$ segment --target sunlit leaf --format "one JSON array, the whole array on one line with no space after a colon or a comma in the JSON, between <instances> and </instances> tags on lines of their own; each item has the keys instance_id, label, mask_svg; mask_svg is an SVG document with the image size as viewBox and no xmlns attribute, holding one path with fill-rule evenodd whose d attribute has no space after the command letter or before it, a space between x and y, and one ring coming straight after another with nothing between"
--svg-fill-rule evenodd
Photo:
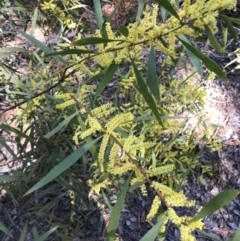
<instances>
[{"instance_id":1,"label":"sunlit leaf","mask_svg":"<svg viewBox=\"0 0 240 241\"><path fill-rule=\"evenodd\" d=\"M218 210L224 206L229 203L239 195L240 191L235 189L230 189L222 192L216 196L211 199L200 211L196 216L195 215L191 221L192 222L193 222L203 218L206 216L211 214Z\"/></svg>"},{"instance_id":2,"label":"sunlit leaf","mask_svg":"<svg viewBox=\"0 0 240 241\"><path fill-rule=\"evenodd\" d=\"M239 241L240 239L240 226L239 226L232 240L230 241Z\"/></svg>"},{"instance_id":3,"label":"sunlit leaf","mask_svg":"<svg viewBox=\"0 0 240 241\"><path fill-rule=\"evenodd\" d=\"M96 17L99 29L101 30L103 23L102 11L101 6L100 0L93 0L95 13L96 15Z\"/></svg>"},{"instance_id":4,"label":"sunlit leaf","mask_svg":"<svg viewBox=\"0 0 240 241\"><path fill-rule=\"evenodd\" d=\"M158 236L160 228L161 228L164 222L164 219L162 219L150 229L140 240L141 241L154 241L157 236Z\"/></svg>"}]
</instances>

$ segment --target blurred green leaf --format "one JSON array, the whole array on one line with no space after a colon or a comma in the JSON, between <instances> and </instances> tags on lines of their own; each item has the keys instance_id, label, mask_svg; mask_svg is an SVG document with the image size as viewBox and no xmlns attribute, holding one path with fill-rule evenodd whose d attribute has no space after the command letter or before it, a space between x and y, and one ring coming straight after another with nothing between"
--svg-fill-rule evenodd
<instances>
[{"instance_id":1,"label":"blurred green leaf","mask_svg":"<svg viewBox=\"0 0 240 241\"><path fill-rule=\"evenodd\" d=\"M139 22L141 16L143 11L144 5L146 1L147 0L138 0L138 7L136 19L136 22Z\"/></svg>"},{"instance_id":2,"label":"blurred green leaf","mask_svg":"<svg viewBox=\"0 0 240 241\"><path fill-rule=\"evenodd\" d=\"M15 158L13 159L17 160L17 156L16 155L12 149L12 148L9 147L7 143L7 141L12 142L12 140L8 140L0 136L0 145L1 145L6 148L7 151L11 154L12 158Z\"/></svg>"},{"instance_id":3,"label":"blurred green leaf","mask_svg":"<svg viewBox=\"0 0 240 241\"><path fill-rule=\"evenodd\" d=\"M103 23L102 10L100 0L93 0L95 13L96 15L96 17L99 29L101 30L102 28Z\"/></svg>"},{"instance_id":4,"label":"blurred green leaf","mask_svg":"<svg viewBox=\"0 0 240 241\"><path fill-rule=\"evenodd\" d=\"M89 45L98 44L111 42L118 41L123 41L121 40L113 40L104 38L94 37L89 37L87 38L81 39L76 41L71 44L74 46L82 46Z\"/></svg>"},{"instance_id":5,"label":"blurred green leaf","mask_svg":"<svg viewBox=\"0 0 240 241\"><path fill-rule=\"evenodd\" d=\"M160 115L158 111L158 109L155 103L153 98L149 92L147 86L144 81L133 60L132 61L131 59L135 74L139 87L140 91L144 98L147 103L151 109L156 118L160 124L162 126L163 126L163 122ZM163 112L162 115L164 114Z\"/></svg>"},{"instance_id":6,"label":"blurred green leaf","mask_svg":"<svg viewBox=\"0 0 240 241\"><path fill-rule=\"evenodd\" d=\"M226 75L218 65L212 60L205 55L201 53L201 52L191 45L185 41L180 38L179 39L186 48L188 49L195 55L202 60L204 64L205 64L207 68L215 73L224 80L227 81L228 81L227 77Z\"/></svg>"},{"instance_id":7,"label":"blurred green leaf","mask_svg":"<svg viewBox=\"0 0 240 241\"><path fill-rule=\"evenodd\" d=\"M19 239L19 241L23 241L27 240L26 237L28 225L28 223L27 221L24 225L23 229L21 233L21 235Z\"/></svg>"},{"instance_id":8,"label":"blurred green leaf","mask_svg":"<svg viewBox=\"0 0 240 241\"><path fill-rule=\"evenodd\" d=\"M223 38L223 42L224 48L225 48L227 44L228 32L228 28L225 28L222 24L221 27Z\"/></svg>"},{"instance_id":9,"label":"blurred green leaf","mask_svg":"<svg viewBox=\"0 0 240 241\"><path fill-rule=\"evenodd\" d=\"M80 112L78 111L76 112L70 116L68 117L60 123L59 123L57 127L54 128L54 129L44 136L44 138L49 139L51 137L64 127L68 125L73 118Z\"/></svg>"},{"instance_id":10,"label":"blurred green leaf","mask_svg":"<svg viewBox=\"0 0 240 241\"><path fill-rule=\"evenodd\" d=\"M226 53L225 49L222 48L220 44L219 44L217 40L213 34L210 28L206 25L205 24L205 29L207 33L208 37L209 40L213 47L218 51L222 53Z\"/></svg>"},{"instance_id":11,"label":"blurred green leaf","mask_svg":"<svg viewBox=\"0 0 240 241\"><path fill-rule=\"evenodd\" d=\"M5 225L0 221L0 230L4 232L4 233L12 238L13 238L11 233Z\"/></svg>"},{"instance_id":12,"label":"blurred green leaf","mask_svg":"<svg viewBox=\"0 0 240 241\"><path fill-rule=\"evenodd\" d=\"M223 14L221 14L222 17L230 21L231 22L238 24L240 24L240 19L238 18L234 18L227 16Z\"/></svg>"},{"instance_id":13,"label":"blurred green leaf","mask_svg":"<svg viewBox=\"0 0 240 241\"><path fill-rule=\"evenodd\" d=\"M108 68L105 74L98 85L94 98L96 101L96 99L101 93L107 85L111 82L114 75L118 68L119 64L112 63Z\"/></svg>"},{"instance_id":14,"label":"blurred green leaf","mask_svg":"<svg viewBox=\"0 0 240 241\"><path fill-rule=\"evenodd\" d=\"M70 54L69 55L77 54L81 55L80 54L97 53L94 51L89 50L73 49L69 49L67 50L61 51L48 54L47 53L44 57L59 55L66 55Z\"/></svg>"},{"instance_id":15,"label":"blurred green leaf","mask_svg":"<svg viewBox=\"0 0 240 241\"><path fill-rule=\"evenodd\" d=\"M6 183L4 182L10 182L18 180L20 180L21 176L20 174L18 175L14 174L16 175L0 175L0 182ZM1 167L0 169L1 171Z\"/></svg>"},{"instance_id":16,"label":"blurred green leaf","mask_svg":"<svg viewBox=\"0 0 240 241\"><path fill-rule=\"evenodd\" d=\"M114 241L115 237L115 235L118 225L121 213L125 199L129 185L132 175L133 174L131 174L126 181L122 190L118 198L117 202L113 208L107 230L106 238L107 236L107 241Z\"/></svg>"},{"instance_id":17,"label":"blurred green leaf","mask_svg":"<svg viewBox=\"0 0 240 241\"><path fill-rule=\"evenodd\" d=\"M238 33L235 28L234 28L232 24L226 16L223 16L224 21L232 38L236 41L238 40Z\"/></svg>"},{"instance_id":18,"label":"blurred green leaf","mask_svg":"<svg viewBox=\"0 0 240 241\"><path fill-rule=\"evenodd\" d=\"M211 199L200 211L197 215L193 217L193 219L189 222L193 222L203 218L206 216L211 214L223 207L223 206L227 204L237 197L239 195L240 191L235 189L230 189L222 192L216 196Z\"/></svg>"},{"instance_id":19,"label":"blurred green leaf","mask_svg":"<svg viewBox=\"0 0 240 241\"><path fill-rule=\"evenodd\" d=\"M232 240L230 241L239 241L240 239L240 226L239 226Z\"/></svg>"},{"instance_id":20,"label":"blurred green leaf","mask_svg":"<svg viewBox=\"0 0 240 241\"><path fill-rule=\"evenodd\" d=\"M159 81L156 74L156 61L155 54L153 46L152 45L150 52L148 61L147 66L147 83L149 87L149 88L157 101L158 103L160 100L159 82Z\"/></svg>"},{"instance_id":21,"label":"blurred green leaf","mask_svg":"<svg viewBox=\"0 0 240 241\"><path fill-rule=\"evenodd\" d=\"M140 240L141 241L154 241L157 236L158 236L160 228L161 228L164 223L164 219L162 219L150 229Z\"/></svg>"},{"instance_id":22,"label":"blurred green leaf","mask_svg":"<svg viewBox=\"0 0 240 241\"><path fill-rule=\"evenodd\" d=\"M53 51L48 47L44 44L42 43L38 40L30 35L29 35L26 33L20 30L18 30L19 33L29 41L35 45L39 48L44 52L48 54L51 53L53 53ZM54 56L53 58L59 62L65 65L66 63L67 65L67 62L58 56Z\"/></svg>"},{"instance_id":23,"label":"blurred green leaf","mask_svg":"<svg viewBox=\"0 0 240 241\"><path fill-rule=\"evenodd\" d=\"M47 238L59 227L57 226L52 228L43 235L34 241L45 241L46 239Z\"/></svg>"},{"instance_id":24,"label":"blurred green leaf","mask_svg":"<svg viewBox=\"0 0 240 241\"><path fill-rule=\"evenodd\" d=\"M180 20L180 19L177 13L174 9L171 4L168 0L155 0L159 5L163 7L174 16L179 20Z\"/></svg>"},{"instance_id":25,"label":"blurred green leaf","mask_svg":"<svg viewBox=\"0 0 240 241\"><path fill-rule=\"evenodd\" d=\"M36 28L36 26L38 15L38 8L35 8L32 20L31 29L31 35L34 35L34 32Z\"/></svg>"},{"instance_id":26,"label":"blurred green leaf","mask_svg":"<svg viewBox=\"0 0 240 241\"><path fill-rule=\"evenodd\" d=\"M183 46L191 62L198 73L202 76L203 76L203 71L202 64L199 58L195 55L189 50L184 46ZM185 37L187 36L181 35L180 34L179 38L184 41L191 45L191 42Z\"/></svg>"},{"instance_id":27,"label":"blurred green leaf","mask_svg":"<svg viewBox=\"0 0 240 241\"><path fill-rule=\"evenodd\" d=\"M221 241L221 240L218 236L214 234L206 233L206 232L202 230L198 230L198 232L209 238L213 240Z\"/></svg>"},{"instance_id":28,"label":"blurred green leaf","mask_svg":"<svg viewBox=\"0 0 240 241\"><path fill-rule=\"evenodd\" d=\"M55 179L57 177L65 171L70 167L77 161L92 147L101 137L99 137L91 142L87 143L83 146L80 148L76 150L52 169L47 175L38 182L30 189L23 195L25 196L44 186Z\"/></svg>"},{"instance_id":29,"label":"blurred green leaf","mask_svg":"<svg viewBox=\"0 0 240 241\"><path fill-rule=\"evenodd\" d=\"M138 188L146 182L147 181L139 181L137 182L130 186L132 187L129 188L129 192L133 192L134 190Z\"/></svg>"},{"instance_id":30,"label":"blurred green leaf","mask_svg":"<svg viewBox=\"0 0 240 241\"><path fill-rule=\"evenodd\" d=\"M126 26L121 24L119 30L126 38L129 34L129 31L127 27Z\"/></svg>"}]
</instances>

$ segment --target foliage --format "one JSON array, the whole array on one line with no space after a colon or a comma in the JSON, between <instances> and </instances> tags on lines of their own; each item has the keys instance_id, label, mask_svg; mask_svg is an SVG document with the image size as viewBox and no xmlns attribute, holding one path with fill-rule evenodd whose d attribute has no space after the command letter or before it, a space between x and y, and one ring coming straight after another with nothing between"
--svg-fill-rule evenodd
<instances>
[{"instance_id":1,"label":"foliage","mask_svg":"<svg viewBox=\"0 0 240 241\"><path fill-rule=\"evenodd\" d=\"M77 204L81 203L83 211L87 209L83 194L87 191L88 197L96 202L101 212L108 203L102 196L103 189L111 194L111 187L118 187L119 199L113 211L107 235L109 240L113 240L116 228L113 223L120 213L128 185L120 192L122 180L132 175L129 179L132 187L139 187L143 196L147 195L151 188L156 193L145 221L150 222L155 218L162 219L156 227L161 228L158 235L165 235L165 225L169 220L178 225L181 232L181 240L196 240L192 233L194 229L204 229L202 220L194 220L190 217L179 217L174 210L175 206L195 207L195 202L187 199L179 189L189 172L200 165L196 148L199 143L207 145L214 151L222 147L218 139L213 139L214 128L206 125L208 118L203 111L206 95L202 82L198 83L196 79L203 78L202 63L206 66L205 81L211 80L215 74L226 80L226 75L217 64L199 51L194 45L194 39L200 39L205 29L211 42L216 49L221 50L214 36L217 31L217 19L219 12L225 9L233 10L236 5L235 1L196 0L193 4L190 0L185 0L181 8L176 4L171 5L169 1L157 1L167 12L166 19L158 20L160 5L151 6L147 4L141 18L127 26L121 25L117 31L113 31L109 22L103 20L101 14L98 14L99 28L93 33L84 34L78 33L73 42L69 41L59 45L53 50L26 33L19 31L26 39L41 49L45 54L29 60L30 73L23 76L16 74L7 76L3 74L1 80L5 85L14 85L14 90L7 90L8 98L16 101L18 126L14 128L3 124L2 128L15 135L19 154L12 157L12 161L21 160L20 170L13 172L13 178L3 180L1 185L9 192L12 197L19 195L27 196L38 189L37 199L45 195L43 191L63 187L71 202L72 209L68 226L61 225L63 232L57 236L70 239L79 233L77 227L83 225L76 215ZM70 12L84 6L78 2L61 0L60 4L56 1L40 1L41 11L51 14L59 19L65 28L74 29L77 25ZM186 63L185 54L190 58L193 67ZM43 59L52 57L47 65ZM36 200L30 195L29 204ZM203 170L210 172L210 168L202 166ZM59 202L59 198L54 198L53 203ZM166 206L167 210L163 212L162 205ZM55 230L53 226L49 226L49 230ZM157 233L154 225L152 233ZM41 217L41 211L36 213ZM147 57L142 56L145 51ZM179 69L184 70L181 75Z\"/></svg>"}]
</instances>

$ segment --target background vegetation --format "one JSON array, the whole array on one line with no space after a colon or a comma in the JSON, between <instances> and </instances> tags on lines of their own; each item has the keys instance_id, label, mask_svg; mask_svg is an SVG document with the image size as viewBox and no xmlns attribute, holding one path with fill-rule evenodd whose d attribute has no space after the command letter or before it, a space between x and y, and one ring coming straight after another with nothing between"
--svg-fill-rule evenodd
<instances>
[{"instance_id":1,"label":"background vegetation","mask_svg":"<svg viewBox=\"0 0 240 241\"><path fill-rule=\"evenodd\" d=\"M81 230L86 226L84 217L97 208L100 214L98 230L103 230L102 236L108 240L122 240L116 233L121 212L127 194L140 190L142 196L151 196L152 203L144 220L153 226L140 240L164 240L167 231L166 226L169 220L178 225L181 233L181 240L196 240L191 232L196 229L203 229L204 225L201 220L238 196L239 190L227 190L217 196L201 209L196 208L196 217L178 216L174 208L178 206L195 207L195 200L188 200L180 190L189 173L194 173L201 166L201 174L211 175L214 171L211 166L200 163L199 157L205 145L214 151L221 149L221 142L214 137L214 126L210 126L208 121L210 117L204 113L204 105L207 100L204 86L218 76L227 81L227 76L216 63L198 50L197 43L209 43L221 53L225 53L230 40L238 41L234 24L239 24L240 20L229 17L222 12L225 10L234 11L237 1L217 1L209 0L183 1L114 1L110 3L103 1L51 1L1 1L2 20L7 21L10 30L2 30L3 36L8 34L21 37L27 41L24 47L16 46L8 46L2 41L1 56L1 81L6 105L4 112L15 109L14 116L10 123L0 124L4 134L0 140L8 155L2 166L12 164L12 169L0 176L0 185L13 201L24 203L21 210L35 215L35 221L31 223L25 219L19 231L1 222L0 229L7 235L24 241L28 234L31 240L72 240L76 237L83 238ZM39 27L44 35L53 36L45 42L33 34ZM16 55L24 59L27 71L19 71L20 62L16 64ZM220 28L223 36L221 42L215 37ZM93 14L95 20L84 21L88 14ZM239 239L239 231L237 231L234 241ZM55 213L51 211L53 206L57 207ZM61 208L62 202L65 209ZM132 12L136 14L128 16Z\"/></svg>"}]
</instances>

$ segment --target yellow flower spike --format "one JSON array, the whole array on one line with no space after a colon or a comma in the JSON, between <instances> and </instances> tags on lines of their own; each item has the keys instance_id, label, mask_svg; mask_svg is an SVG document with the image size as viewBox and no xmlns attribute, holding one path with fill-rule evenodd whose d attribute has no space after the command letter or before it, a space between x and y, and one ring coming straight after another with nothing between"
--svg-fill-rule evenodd
<instances>
[{"instance_id":1,"label":"yellow flower spike","mask_svg":"<svg viewBox=\"0 0 240 241\"><path fill-rule=\"evenodd\" d=\"M56 105L56 109L63 109L71 105L75 104L75 100L71 99L72 100L69 100L63 103L59 104Z\"/></svg>"},{"instance_id":2,"label":"yellow flower spike","mask_svg":"<svg viewBox=\"0 0 240 241\"><path fill-rule=\"evenodd\" d=\"M156 214L160 206L161 202L160 198L157 196L155 196L155 197L152 204L150 211L147 216L146 221L148 222L152 220Z\"/></svg>"},{"instance_id":3,"label":"yellow flower spike","mask_svg":"<svg viewBox=\"0 0 240 241\"><path fill-rule=\"evenodd\" d=\"M175 166L173 165L167 165L163 166L155 168L152 169L147 171L147 175L150 177L163 174L164 173L170 172L171 171L175 169Z\"/></svg>"},{"instance_id":4,"label":"yellow flower spike","mask_svg":"<svg viewBox=\"0 0 240 241\"><path fill-rule=\"evenodd\" d=\"M128 171L133 170L135 169L136 165L132 163L128 162L129 163L125 163L121 166L118 166L111 172L116 175L121 175Z\"/></svg>"},{"instance_id":5,"label":"yellow flower spike","mask_svg":"<svg viewBox=\"0 0 240 241\"><path fill-rule=\"evenodd\" d=\"M104 170L104 165L103 167L104 161L104 157L105 153L110 137L110 135L106 134L105 134L102 140L98 155L98 161L101 172L105 171Z\"/></svg>"}]
</instances>

